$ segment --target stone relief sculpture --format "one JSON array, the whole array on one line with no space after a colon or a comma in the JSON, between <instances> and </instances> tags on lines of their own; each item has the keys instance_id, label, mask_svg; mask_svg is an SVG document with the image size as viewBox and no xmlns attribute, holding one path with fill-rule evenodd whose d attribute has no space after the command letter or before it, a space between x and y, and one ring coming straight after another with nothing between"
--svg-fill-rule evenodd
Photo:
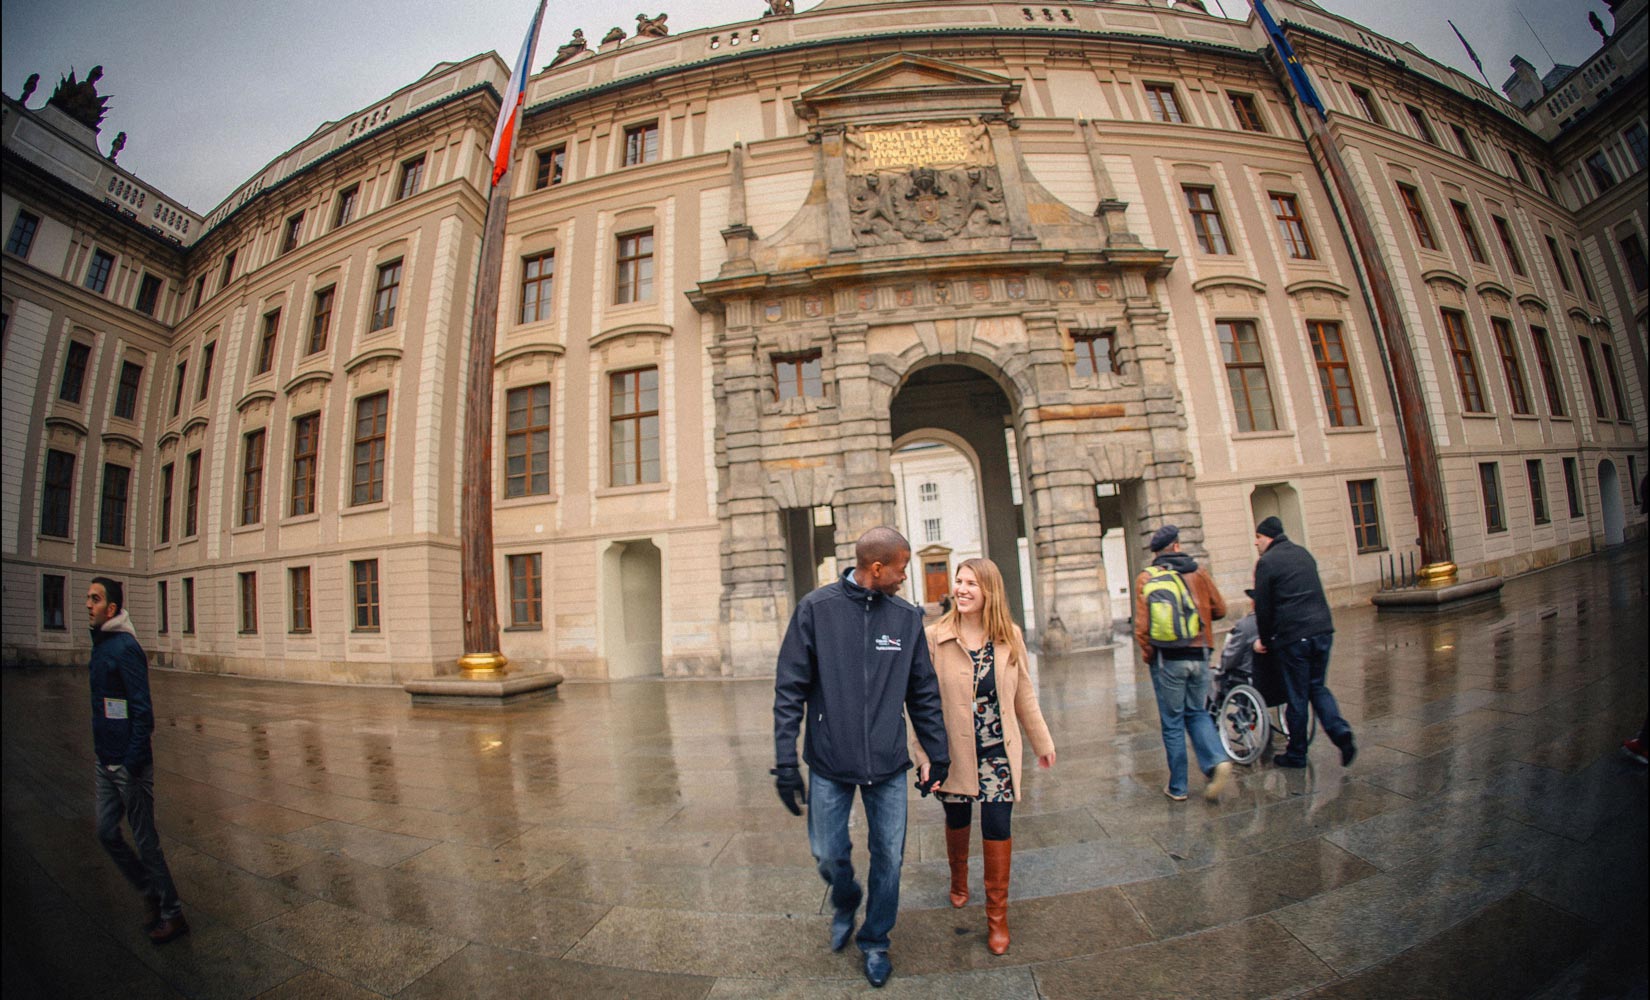
<instances>
[{"instance_id":1,"label":"stone relief sculpture","mask_svg":"<svg viewBox=\"0 0 1650 1000\"><path fill-rule=\"evenodd\" d=\"M978 121L940 124L926 123L845 131L843 145L851 225L857 245L886 245L904 241L935 242L961 237L1003 236L1009 233L1007 209L986 126Z\"/></svg>"},{"instance_id":2,"label":"stone relief sculpture","mask_svg":"<svg viewBox=\"0 0 1650 1000\"><path fill-rule=\"evenodd\" d=\"M637 24L635 33L637 37L666 37L670 33L666 23L668 15L663 12L657 16L651 18L644 14L640 13L636 15Z\"/></svg>"},{"instance_id":3,"label":"stone relief sculpture","mask_svg":"<svg viewBox=\"0 0 1650 1000\"><path fill-rule=\"evenodd\" d=\"M586 51L588 47L582 29L575 29L569 42L558 47L555 55L550 64L551 67L561 64L577 55Z\"/></svg>"},{"instance_id":4,"label":"stone relief sculpture","mask_svg":"<svg viewBox=\"0 0 1650 1000\"><path fill-rule=\"evenodd\" d=\"M84 81L77 81L73 70L60 81L47 103L54 105L74 119L95 130L99 128L107 112L106 106L108 98L97 94L96 84L104 73L101 65L94 67Z\"/></svg>"}]
</instances>

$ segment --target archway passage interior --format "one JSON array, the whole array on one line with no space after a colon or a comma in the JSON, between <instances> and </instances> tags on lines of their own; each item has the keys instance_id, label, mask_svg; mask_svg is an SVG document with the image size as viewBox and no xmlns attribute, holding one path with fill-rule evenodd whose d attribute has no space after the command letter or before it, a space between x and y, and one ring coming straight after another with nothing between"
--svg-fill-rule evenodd
<instances>
[{"instance_id":1,"label":"archway passage interior","mask_svg":"<svg viewBox=\"0 0 1650 1000\"><path fill-rule=\"evenodd\" d=\"M1010 458L1005 435L1014 407L999 384L981 371L956 363L942 363L920 368L911 374L897 392L890 407L890 444L926 430L944 431L964 441L977 457L985 554L1000 568L1014 618L1026 628L1018 540L1024 534L1022 508L1014 502Z\"/></svg>"}]
</instances>

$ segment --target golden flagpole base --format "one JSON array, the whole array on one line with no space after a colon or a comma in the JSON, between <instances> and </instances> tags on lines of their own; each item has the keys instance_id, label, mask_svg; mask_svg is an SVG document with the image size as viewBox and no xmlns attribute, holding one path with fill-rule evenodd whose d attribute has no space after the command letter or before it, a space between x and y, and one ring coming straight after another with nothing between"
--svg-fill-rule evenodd
<instances>
[{"instance_id":1,"label":"golden flagpole base","mask_svg":"<svg viewBox=\"0 0 1650 1000\"><path fill-rule=\"evenodd\" d=\"M509 659L500 652L492 651L479 653L468 653L461 656L458 661L458 665L465 676L491 678L505 672Z\"/></svg>"},{"instance_id":2,"label":"golden flagpole base","mask_svg":"<svg viewBox=\"0 0 1650 1000\"><path fill-rule=\"evenodd\" d=\"M1453 583L1457 580L1458 567L1452 562L1446 562L1423 565L1418 572L1421 584L1428 586L1445 586Z\"/></svg>"}]
</instances>

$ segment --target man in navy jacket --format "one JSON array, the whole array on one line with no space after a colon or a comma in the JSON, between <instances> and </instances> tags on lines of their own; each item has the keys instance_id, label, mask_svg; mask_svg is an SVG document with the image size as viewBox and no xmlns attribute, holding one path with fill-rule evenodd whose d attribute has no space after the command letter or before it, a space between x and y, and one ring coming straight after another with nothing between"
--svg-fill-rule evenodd
<instances>
[{"instance_id":1,"label":"man in navy jacket","mask_svg":"<svg viewBox=\"0 0 1650 1000\"><path fill-rule=\"evenodd\" d=\"M807 803L810 846L822 877L830 887L834 911L830 947L841 950L853 932L856 911L864 894L853 874L848 822L856 787L866 812L870 858L869 889L865 917L856 940L864 955L864 974L873 986L881 987L891 973L888 937L896 917L906 828L905 773L910 767L903 711L909 712L917 737L932 762L918 777L924 795L948 776L949 756L938 687L923 628L921 610L897 596L911 554L908 542L891 527L870 530L856 542L856 565L834 583L815 590L798 603L778 656L775 689L776 788L785 807L799 816L798 795ZM795 741L806 716L803 758L810 767L806 793L799 772Z\"/></svg>"},{"instance_id":2,"label":"man in navy jacket","mask_svg":"<svg viewBox=\"0 0 1650 1000\"><path fill-rule=\"evenodd\" d=\"M189 931L161 846L153 815L153 762L150 738L154 725L146 656L136 638L124 605L123 584L105 577L93 578L85 600L93 642L89 671L96 771L98 838L126 878L144 895L148 909L147 933L156 944L168 942ZM120 822L124 813L138 850L135 855L121 833Z\"/></svg>"}]
</instances>

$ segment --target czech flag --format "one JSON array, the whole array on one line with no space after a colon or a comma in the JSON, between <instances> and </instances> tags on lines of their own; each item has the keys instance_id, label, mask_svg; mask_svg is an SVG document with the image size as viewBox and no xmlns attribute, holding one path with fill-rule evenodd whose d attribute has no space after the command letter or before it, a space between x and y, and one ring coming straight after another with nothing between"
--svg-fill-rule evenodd
<instances>
[{"instance_id":1,"label":"czech flag","mask_svg":"<svg viewBox=\"0 0 1650 1000\"><path fill-rule=\"evenodd\" d=\"M489 152L490 159L494 162L491 184L495 187L508 168L518 117L517 112L524 103L526 85L532 65L547 0L541 0L522 44L520 52L504 94Z\"/></svg>"}]
</instances>

